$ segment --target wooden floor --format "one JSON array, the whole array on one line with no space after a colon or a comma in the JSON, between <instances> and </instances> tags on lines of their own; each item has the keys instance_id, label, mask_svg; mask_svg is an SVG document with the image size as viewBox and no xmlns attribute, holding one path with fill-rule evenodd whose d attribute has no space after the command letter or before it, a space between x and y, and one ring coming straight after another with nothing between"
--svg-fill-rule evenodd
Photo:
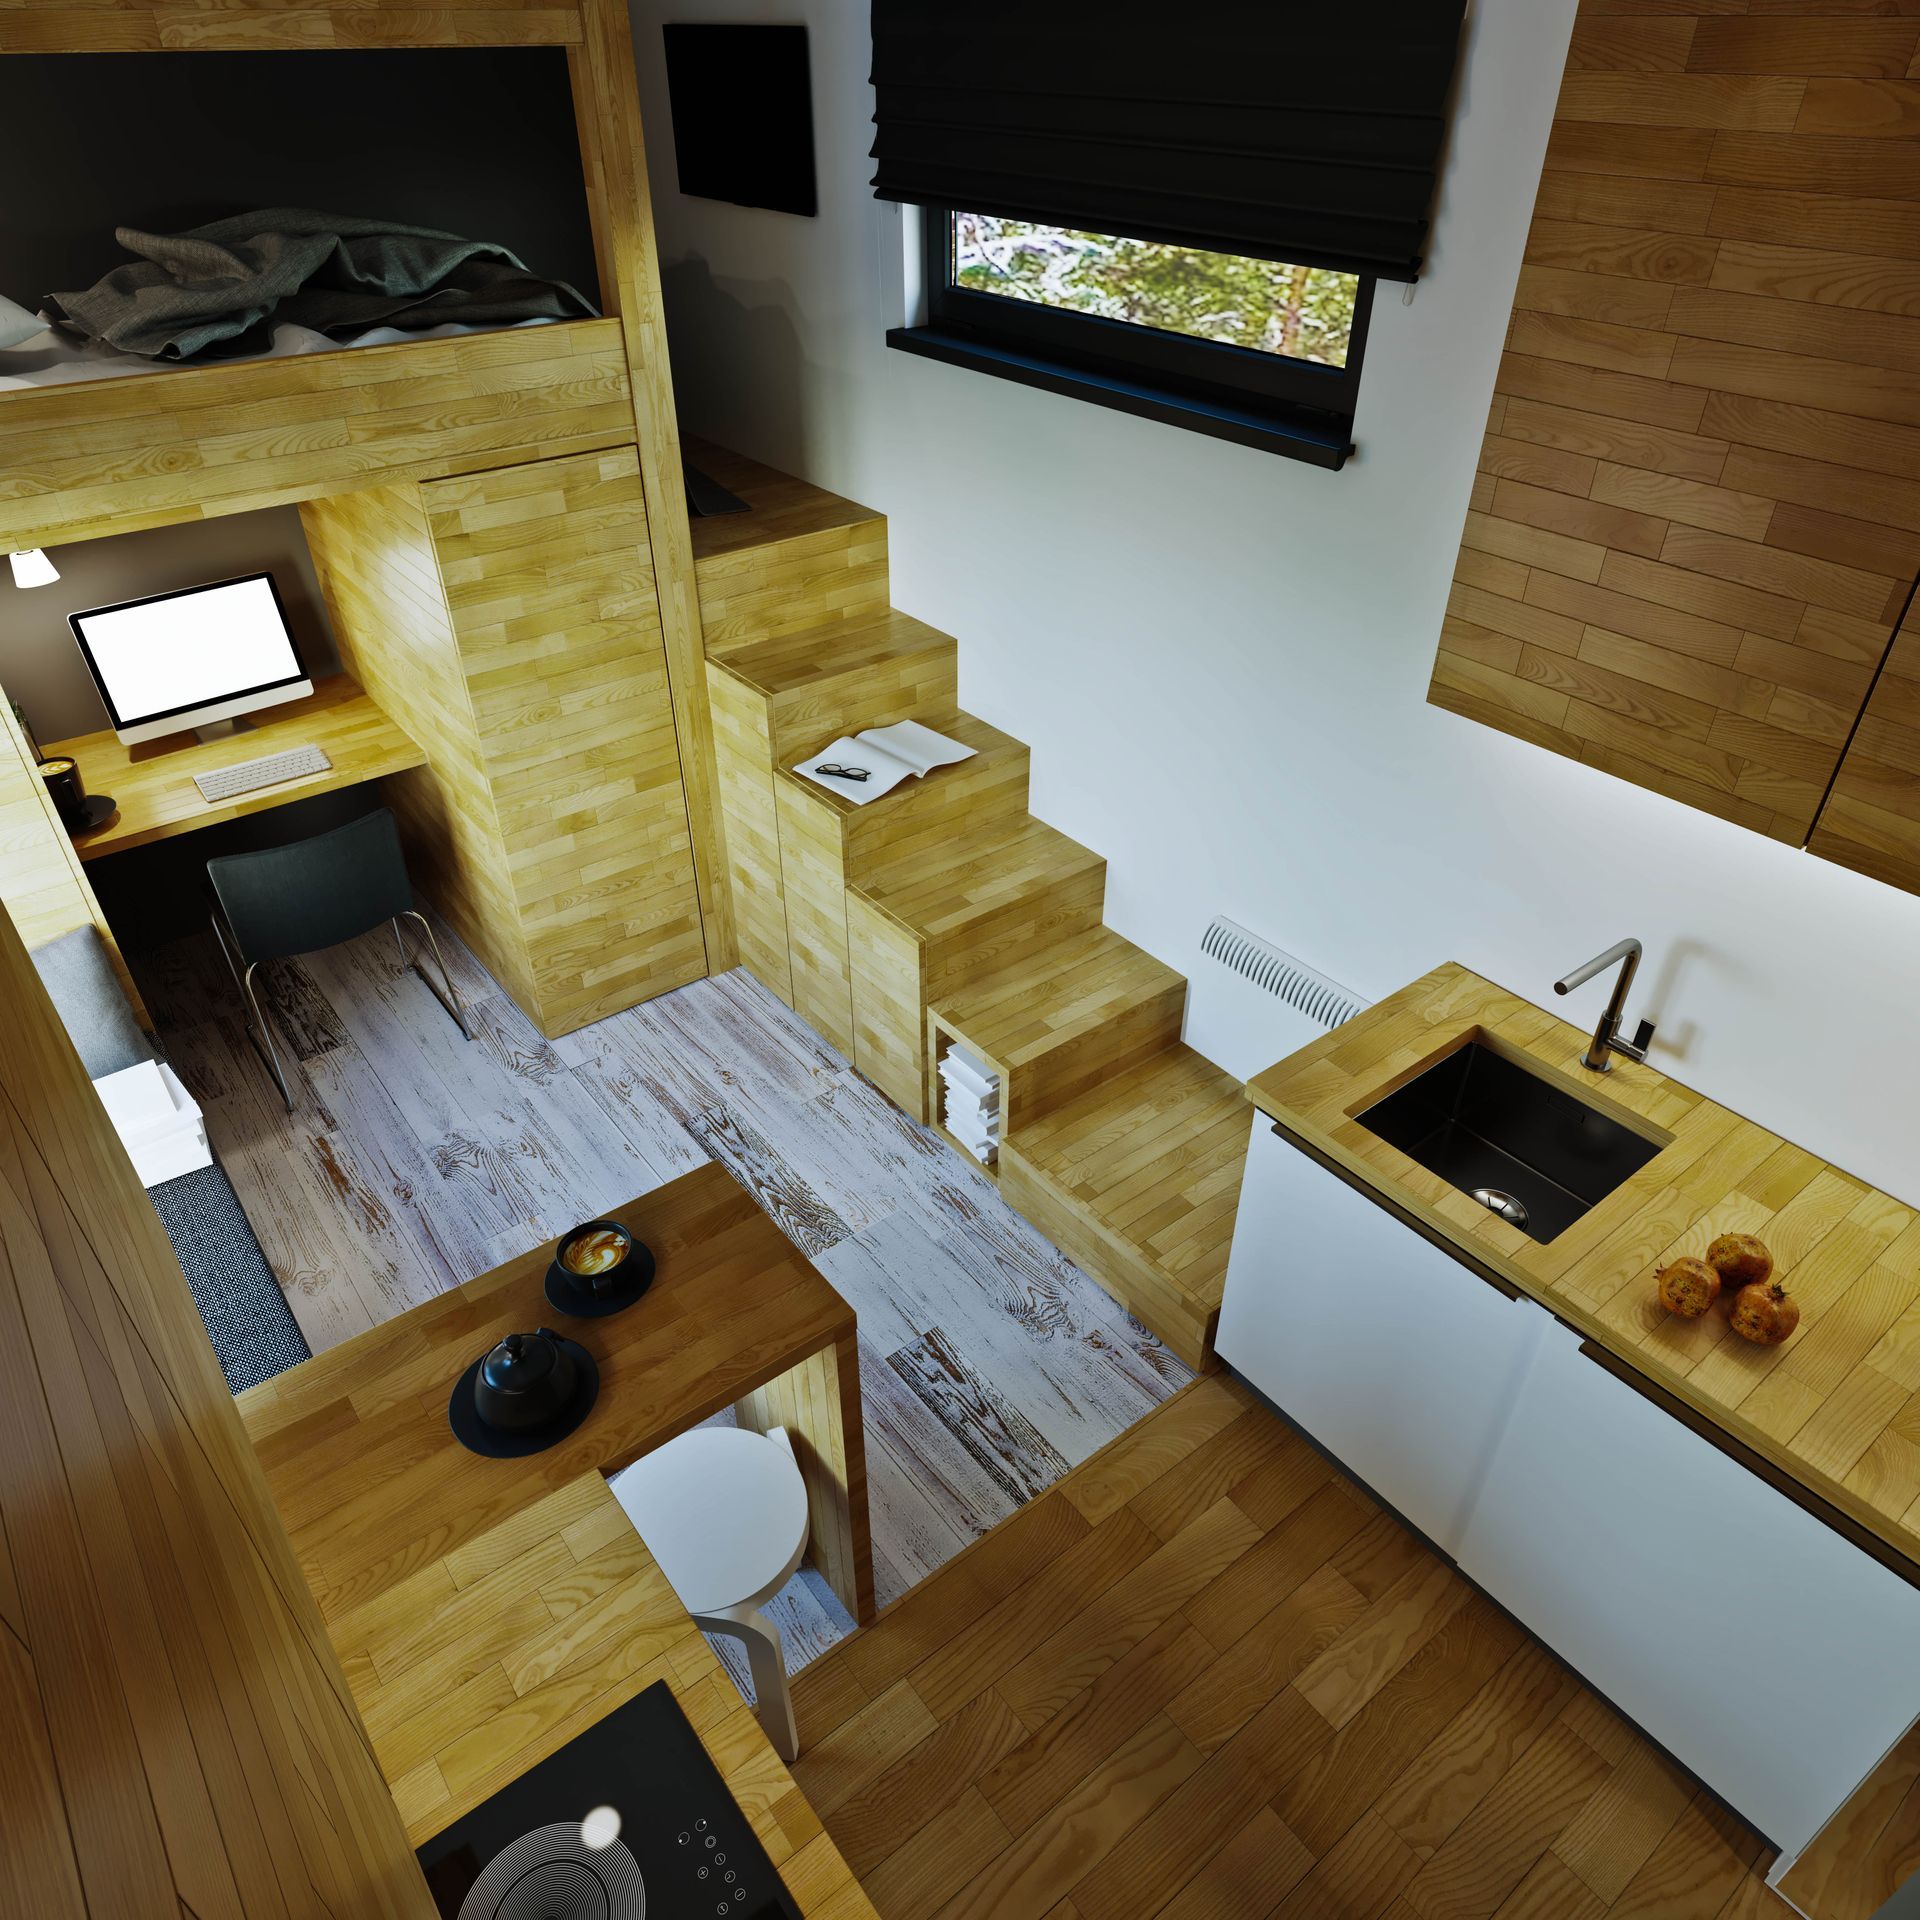
<instances>
[{"instance_id":1,"label":"wooden floor","mask_svg":"<svg viewBox=\"0 0 1920 1920\"><path fill-rule=\"evenodd\" d=\"M1792 1903L1823 1920L1873 1920L1888 1900L1920 1871L1920 1726L1909 1730L1796 1860L1780 1882Z\"/></svg>"},{"instance_id":2,"label":"wooden floor","mask_svg":"<svg viewBox=\"0 0 1920 1920\"><path fill-rule=\"evenodd\" d=\"M1202 1378L811 1667L795 1685L803 1750L795 1775L886 1920L1635 1920L1756 1920L1790 1911L1764 1887L1761 1843L1628 1728L1560 1664L1225 1375Z\"/></svg>"},{"instance_id":3,"label":"wooden floor","mask_svg":"<svg viewBox=\"0 0 1920 1920\"><path fill-rule=\"evenodd\" d=\"M884 1605L1146 1413L1190 1377L1186 1368L1002 1201L992 1181L937 1136L910 1121L794 1015L742 971L699 983L549 1044L443 927L439 932L477 1033L469 1045L417 977L400 973L387 932L272 969L278 1029L298 1063L298 1112L288 1117L244 1036L230 982L207 936L136 957L136 970L176 1070L206 1109L209 1132L310 1344L319 1351L712 1158L728 1167L858 1311L877 1584ZM776 1612L796 1665L849 1625L822 1583L803 1581Z\"/></svg>"}]
</instances>

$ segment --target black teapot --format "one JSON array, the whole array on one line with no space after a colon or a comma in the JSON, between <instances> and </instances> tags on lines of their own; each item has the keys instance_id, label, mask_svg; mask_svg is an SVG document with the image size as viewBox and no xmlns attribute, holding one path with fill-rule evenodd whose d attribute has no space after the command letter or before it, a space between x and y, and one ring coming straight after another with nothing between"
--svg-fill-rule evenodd
<instances>
[{"instance_id":1,"label":"black teapot","mask_svg":"<svg viewBox=\"0 0 1920 1920\"><path fill-rule=\"evenodd\" d=\"M480 1362L473 1383L474 1408L483 1423L498 1432L522 1433L548 1425L567 1412L573 1400L577 1370L570 1343L547 1328L506 1335Z\"/></svg>"}]
</instances>

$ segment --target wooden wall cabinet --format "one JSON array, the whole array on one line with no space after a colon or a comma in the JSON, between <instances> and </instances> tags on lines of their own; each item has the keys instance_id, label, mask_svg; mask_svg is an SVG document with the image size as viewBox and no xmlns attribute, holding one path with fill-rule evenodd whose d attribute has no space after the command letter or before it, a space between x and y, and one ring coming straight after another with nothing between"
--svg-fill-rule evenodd
<instances>
[{"instance_id":1,"label":"wooden wall cabinet","mask_svg":"<svg viewBox=\"0 0 1920 1920\"><path fill-rule=\"evenodd\" d=\"M426 750L429 766L386 783L426 893L550 1038L704 976L707 963L640 470L631 447L308 501L301 511L345 666Z\"/></svg>"},{"instance_id":2,"label":"wooden wall cabinet","mask_svg":"<svg viewBox=\"0 0 1920 1920\"><path fill-rule=\"evenodd\" d=\"M1612 0L1582 0L1571 47L1429 693L1431 702L1777 838L1920 891L1920 792L1911 643L1905 675L1881 671L1920 562L1920 76L1920 18L1820 6L1735 15L1705 1L1623 16Z\"/></svg>"},{"instance_id":3,"label":"wooden wall cabinet","mask_svg":"<svg viewBox=\"0 0 1920 1920\"><path fill-rule=\"evenodd\" d=\"M1910 604L1844 756L1809 844L1817 854L1908 890L1920 891L1920 602Z\"/></svg>"}]
</instances>

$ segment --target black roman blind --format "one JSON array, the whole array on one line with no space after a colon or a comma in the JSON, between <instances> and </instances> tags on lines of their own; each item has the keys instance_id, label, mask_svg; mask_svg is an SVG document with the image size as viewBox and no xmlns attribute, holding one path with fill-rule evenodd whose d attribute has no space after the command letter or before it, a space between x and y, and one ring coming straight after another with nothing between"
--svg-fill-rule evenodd
<instances>
[{"instance_id":1,"label":"black roman blind","mask_svg":"<svg viewBox=\"0 0 1920 1920\"><path fill-rule=\"evenodd\" d=\"M1099 6L1050 0L872 0L876 196L1401 280L1415 279L1423 255L1465 0L1340 0L1310 7L1283 0L1107 0Z\"/></svg>"}]
</instances>

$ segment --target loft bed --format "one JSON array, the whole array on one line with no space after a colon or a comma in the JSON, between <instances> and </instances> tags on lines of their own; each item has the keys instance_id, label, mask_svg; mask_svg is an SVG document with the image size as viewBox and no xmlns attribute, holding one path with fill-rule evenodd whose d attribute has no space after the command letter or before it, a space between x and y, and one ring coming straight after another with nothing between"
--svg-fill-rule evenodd
<instances>
[{"instance_id":1,"label":"loft bed","mask_svg":"<svg viewBox=\"0 0 1920 1920\"><path fill-rule=\"evenodd\" d=\"M167 522L292 503L338 493L634 442L635 420L625 337L619 320L607 317L280 359L181 367L143 377L0 392L0 547L48 547Z\"/></svg>"},{"instance_id":2,"label":"loft bed","mask_svg":"<svg viewBox=\"0 0 1920 1920\"><path fill-rule=\"evenodd\" d=\"M0 5L0 58L0 112L28 147L46 149L93 107L103 132L14 221L0 293L27 311L59 311L53 288L86 289L129 258L110 236L119 224L173 234L246 209L307 206L462 234L509 248L536 275L581 295L560 307L608 315L460 325L460 309L430 304L354 342L267 320L184 360L137 358L56 328L0 353L0 534L11 547L54 545L107 532L632 442L636 433L619 261L602 153L609 100L584 52L592 8L459 4L424 15L323 6L295 11L187 4L80 9Z\"/></svg>"},{"instance_id":3,"label":"loft bed","mask_svg":"<svg viewBox=\"0 0 1920 1920\"><path fill-rule=\"evenodd\" d=\"M681 860L691 859L693 971L732 965L732 935L717 817L698 602L668 364L630 30L623 0L440 0L430 9L395 9L354 0L165 0L147 6L0 0L0 82L13 56L141 56L173 85L204 56L254 54L345 61L408 51L490 49L503 61L539 59L562 68L588 265L577 273L604 316L282 357L173 366L147 375L0 390L0 551L59 546L153 526L297 503L312 542L325 533L331 598L359 631L339 634L343 661L399 716L432 697L433 643L404 592L432 509L448 515L434 535L450 551L464 497L477 513L522 517L548 497L565 503L549 537L582 546L567 577L579 604L530 614L552 627L550 649L525 649L518 697L538 710L549 693L537 676L599 617L582 565L636 623L636 644L665 649L664 751L677 754L684 795ZM499 818L494 840L442 881L452 919L478 951L520 955L523 973L578 971L586 942L640 940L641 908L570 931L561 921L568 843L558 840L535 860L499 792L467 807L452 760L441 770L441 834ZM501 239L538 271L530 249L427 206L345 208L320 206ZM577 750L580 767L554 765L551 794L594 791L591 744L561 730L551 751ZM636 558L650 565L659 619L628 605ZM648 837L636 831L623 852L642 892ZM565 988L539 977L540 1005L571 1017ZM497 539L502 554L473 564L506 580L514 549ZM427 710L413 724L424 742L439 724ZM512 470L537 462L542 476L516 482Z\"/></svg>"}]
</instances>

